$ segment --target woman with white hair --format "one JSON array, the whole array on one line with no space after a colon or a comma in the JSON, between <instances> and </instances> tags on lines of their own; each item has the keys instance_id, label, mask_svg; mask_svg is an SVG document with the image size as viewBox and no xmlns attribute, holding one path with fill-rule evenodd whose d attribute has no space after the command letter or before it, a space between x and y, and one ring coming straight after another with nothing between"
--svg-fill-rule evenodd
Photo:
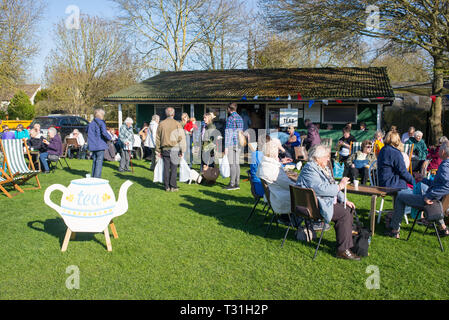
<instances>
[{"instance_id":1,"label":"woman with white hair","mask_svg":"<svg viewBox=\"0 0 449 320\"><path fill-rule=\"evenodd\" d=\"M134 141L134 134L132 126L134 121L129 117L125 119L125 120L119 130L119 141L121 149L120 152L121 160L120 158L119 172L130 171L129 167L130 161L130 155L133 149Z\"/></svg>"},{"instance_id":2,"label":"woman with white hair","mask_svg":"<svg viewBox=\"0 0 449 320\"><path fill-rule=\"evenodd\" d=\"M338 183L334 179L328 164L330 160L330 148L324 145L316 145L309 150L309 157L310 161L305 165L298 177L297 184L300 187L313 189L317 197L320 214L326 223L335 222L336 237L337 245L337 258L353 260L360 260L360 258L349 249L353 247L352 232L353 216L351 210L356 206L351 202L346 200L346 209L343 204L345 198L342 191L347 185L349 178L345 177Z\"/></svg>"},{"instance_id":3,"label":"woman with white hair","mask_svg":"<svg viewBox=\"0 0 449 320\"><path fill-rule=\"evenodd\" d=\"M49 141L45 139L41 140L47 147L47 151L39 154L40 159L42 166L44 169L44 173L49 173L49 169L48 160L53 161L57 161L62 154L62 142L61 138L54 127L50 127L48 130L48 137Z\"/></svg>"},{"instance_id":4,"label":"woman with white hair","mask_svg":"<svg viewBox=\"0 0 449 320\"><path fill-rule=\"evenodd\" d=\"M285 172L279 160L279 149L280 143L278 139L269 137L267 134L264 149L264 155L257 171L257 177L266 181L270 192L270 200L273 211L279 214L287 214L291 212L290 189L290 185L294 185L296 183L290 179Z\"/></svg>"},{"instance_id":5,"label":"woman with white hair","mask_svg":"<svg viewBox=\"0 0 449 320\"><path fill-rule=\"evenodd\" d=\"M406 144L413 144L412 167L412 171L415 172L420 172L421 168L427 157L428 152L426 144L422 138L423 138L423 134L422 132L418 130L419 131L415 131L414 136L409 138L405 143Z\"/></svg>"}]
</instances>

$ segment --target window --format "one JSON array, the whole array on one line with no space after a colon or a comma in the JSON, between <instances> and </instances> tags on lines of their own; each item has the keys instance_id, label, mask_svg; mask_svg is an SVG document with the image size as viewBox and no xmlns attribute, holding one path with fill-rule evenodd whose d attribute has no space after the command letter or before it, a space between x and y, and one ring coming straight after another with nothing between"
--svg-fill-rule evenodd
<instances>
[{"instance_id":1,"label":"window","mask_svg":"<svg viewBox=\"0 0 449 320\"><path fill-rule=\"evenodd\" d=\"M155 114L159 115L160 119L160 121L162 121L166 119L165 109L168 107L173 107L175 110L175 115L174 119L178 121L181 121L181 117L183 112L182 110L182 106L164 105L158 105L156 106L155 107Z\"/></svg>"},{"instance_id":2,"label":"window","mask_svg":"<svg viewBox=\"0 0 449 320\"><path fill-rule=\"evenodd\" d=\"M78 120L81 126L85 126L89 125L89 122L86 120L82 118L78 118Z\"/></svg>"},{"instance_id":3,"label":"window","mask_svg":"<svg viewBox=\"0 0 449 320\"><path fill-rule=\"evenodd\" d=\"M323 105L322 110L322 122L327 123L344 124L349 122L353 123L357 123L357 105L328 105L330 106Z\"/></svg>"}]
</instances>

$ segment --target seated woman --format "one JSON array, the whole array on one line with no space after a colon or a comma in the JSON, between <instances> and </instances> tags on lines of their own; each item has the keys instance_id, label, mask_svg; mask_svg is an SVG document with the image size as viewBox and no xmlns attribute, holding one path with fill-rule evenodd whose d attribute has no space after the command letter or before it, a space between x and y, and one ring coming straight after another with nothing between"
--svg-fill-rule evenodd
<instances>
[{"instance_id":1,"label":"seated woman","mask_svg":"<svg viewBox=\"0 0 449 320\"><path fill-rule=\"evenodd\" d=\"M87 144L83 136L79 131L78 129L74 129L72 133L69 136L69 138L73 138L77 140L77 143L80 149L76 149L68 148L68 157L71 159L73 157L72 153L76 150L78 159L85 159L86 155L87 148Z\"/></svg>"},{"instance_id":2,"label":"seated woman","mask_svg":"<svg viewBox=\"0 0 449 320\"><path fill-rule=\"evenodd\" d=\"M15 138L18 139L29 139L30 137L28 130L24 129L23 125L21 124L19 124L16 128L15 134Z\"/></svg>"},{"instance_id":3,"label":"seated woman","mask_svg":"<svg viewBox=\"0 0 449 320\"><path fill-rule=\"evenodd\" d=\"M11 139L15 139L15 133L11 131L8 125L3 125L2 127L3 131L1 135L1 139L6 140Z\"/></svg>"},{"instance_id":4,"label":"seated woman","mask_svg":"<svg viewBox=\"0 0 449 320\"><path fill-rule=\"evenodd\" d=\"M406 144L414 144L413 148L412 163L412 171L415 172L420 172L421 168L427 157L428 152L426 144L422 138L423 138L423 133L419 130L415 132L414 136L409 138L405 143Z\"/></svg>"},{"instance_id":5,"label":"seated woman","mask_svg":"<svg viewBox=\"0 0 449 320\"><path fill-rule=\"evenodd\" d=\"M340 162L344 162L349 158L350 154L350 148L351 142L356 142L356 138L355 137L351 135L351 130L348 126L343 129L343 137L340 138L338 142L338 146L340 149L339 154L340 158L339 160Z\"/></svg>"},{"instance_id":6,"label":"seated woman","mask_svg":"<svg viewBox=\"0 0 449 320\"><path fill-rule=\"evenodd\" d=\"M394 205L394 212L391 219L390 228L386 231L385 235L395 238L399 238L400 226L405 210L405 206L410 206L419 210L423 210L424 206L432 204L435 201L441 201L449 192L449 141L444 141L439 150L439 155L442 160L434 180L429 180L424 178L419 174L416 175L417 182L422 182L421 187L421 194L416 194L411 190L401 190L397 196ZM445 224L444 219L437 221L440 225L440 236L449 236L449 230Z\"/></svg>"},{"instance_id":7,"label":"seated woman","mask_svg":"<svg viewBox=\"0 0 449 320\"><path fill-rule=\"evenodd\" d=\"M373 152L373 146L371 140L364 140L361 146L362 150L358 151L350 156L347 162L350 169L349 176L350 180L356 180L360 174L361 178L361 184L366 184L369 178L369 168L376 158Z\"/></svg>"},{"instance_id":8,"label":"seated woman","mask_svg":"<svg viewBox=\"0 0 449 320\"><path fill-rule=\"evenodd\" d=\"M301 146L301 141L300 134L297 132L296 132L294 127L293 126L289 126L287 130L289 137L287 142L285 145L291 155L295 158L295 152L294 148L297 147Z\"/></svg>"},{"instance_id":9,"label":"seated woman","mask_svg":"<svg viewBox=\"0 0 449 320\"><path fill-rule=\"evenodd\" d=\"M347 209L342 203L346 200L342 191L350 180L346 176L338 184L334 179L328 164L330 160L330 148L323 145L318 145L313 147L309 151L309 157L310 161L306 164L299 175L296 184L300 187L313 189L316 194L321 215L326 223L335 222L337 249L336 257L351 260L360 260L360 257L356 255L349 249L353 247L352 231L353 217L351 209L356 207L351 201L346 201Z\"/></svg>"},{"instance_id":10,"label":"seated woman","mask_svg":"<svg viewBox=\"0 0 449 320\"><path fill-rule=\"evenodd\" d=\"M42 165L44 169L43 173L49 173L49 166L47 160L53 161L57 161L57 160L62 154L62 142L61 138L54 127L50 127L48 130L48 137L50 141L43 139L43 143L47 146L47 151L40 154L40 160Z\"/></svg>"},{"instance_id":11,"label":"seated woman","mask_svg":"<svg viewBox=\"0 0 449 320\"><path fill-rule=\"evenodd\" d=\"M399 133L389 131L385 138L385 145L381 150L377 159L378 184L382 187L387 187L403 189L407 189L407 184L413 185L414 179L407 169L401 151L398 149L401 143L401 139Z\"/></svg>"},{"instance_id":12,"label":"seated woman","mask_svg":"<svg viewBox=\"0 0 449 320\"><path fill-rule=\"evenodd\" d=\"M264 148L263 147L264 156L259 166L257 173L257 177L266 181L268 185L270 193L270 200L273 210L277 214L287 214L291 212L290 201L290 191L289 186L296 183L290 179L284 171L280 162L279 161L279 151L282 147L279 140L275 138L270 138L270 136L266 136L266 142Z\"/></svg>"},{"instance_id":13,"label":"seated woman","mask_svg":"<svg viewBox=\"0 0 449 320\"><path fill-rule=\"evenodd\" d=\"M382 131L381 130L377 130L374 136L373 143L373 150L377 158L378 154L379 156L380 151L384 146L383 137L384 135Z\"/></svg>"},{"instance_id":14,"label":"seated woman","mask_svg":"<svg viewBox=\"0 0 449 320\"><path fill-rule=\"evenodd\" d=\"M442 160L439 154L439 150L442 144L446 141L448 141L447 137L443 136L438 140L438 145L434 146L431 146L428 151L428 154L426 160L423 164L421 172L422 175L426 176L428 172L437 171L438 168L442 161Z\"/></svg>"},{"instance_id":15,"label":"seated woman","mask_svg":"<svg viewBox=\"0 0 449 320\"><path fill-rule=\"evenodd\" d=\"M34 128L30 130L30 137L27 141L27 144L31 151L38 151L41 153L46 152L47 148L47 145L43 143L44 138L42 136L38 130L38 129ZM32 155L31 153L33 163L37 162L37 154L33 153Z\"/></svg>"}]
</instances>

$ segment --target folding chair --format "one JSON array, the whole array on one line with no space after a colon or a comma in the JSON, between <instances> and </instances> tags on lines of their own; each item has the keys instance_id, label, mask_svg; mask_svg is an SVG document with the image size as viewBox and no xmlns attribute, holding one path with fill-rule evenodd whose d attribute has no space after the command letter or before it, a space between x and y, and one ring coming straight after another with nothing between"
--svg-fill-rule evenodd
<instances>
[{"instance_id":1,"label":"folding chair","mask_svg":"<svg viewBox=\"0 0 449 320\"><path fill-rule=\"evenodd\" d=\"M373 186L378 186L378 181L377 164L377 160L375 160L371 165L369 168L369 177L370 185ZM383 211L384 201L384 197L382 197L380 206L379 210L376 210L376 214L378 214L377 223L378 225L380 222L382 213L388 211ZM411 209L410 207L406 207L406 211L404 215L406 223L407 224L409 224L407 214L411 213Z\"/></svg>"},{"instance_id":2,"label":"folding chair","mask_svg":"<svg viewBox=\"0 0 449 320\"><path fill-rule=\"evenodd\" d=\"M22 193L24 192L15 182L10 176L8 176L6 172L1 168L0 169L0 175L1 173L0 180L0 189L8 198L12 198L11 194L7 192L7 190L3 187L6 185L12 184L15 188L18 191Z\"/></svg>"},{"instance_id":3,"label":"folding chair","mask_svg":"<svg viewBox=\"0 0 449 320\"><path fill-rule=\"evenodd\" d=\"M267 235L275 218L280 215L275 212L274 211L271 205L270 198L270 193L269 189L268 184L264 179L260 179L262 183L263 189L264 187L265 196L268 205L268 209L265 217L269 216L269 215L270 208L273 214L272 213L272 218L268 227L265 233L264 237ZM278 227L278 223L276 219L276 224Z\"/></svg>"},{"instance_id":4,"label":"folding chair","mask_svg":"<svg viewBox=\"0 0 449 320\"><path fill-rule=\"evenodd\" d=\"M303 188L296 186L290 185L291 203L291 207L292 213L301 218L305 219L305 223L308 235L310 234L309 229L309 225L311 225L311 222L322 222L322 227L321 234L317 245L313 259L315 259L323 237L325 230L325 222L321 216L316 195L313 189ZM287 232L284 239L285 240Z\"/></svg>"},{"instance_id":5,"label":"folding chair","mask_svg":"<svg viewBox=\"0 0 449 320\"><path fill-rule=\"evenodd\" d=\"M357 152L357 151L361 151L362 142L351 142L350 145L350 150L349 154L351 155Z\"/></svg>"},{"instance_id":6,"label":"folding chair","mask_svg":"<svg viewBox=\"0 0 449 320\"><path fill-rule=\"evenodd\" d=\"M31 157L27 144L21 139L11 139L9 140L0 140L1 149L4 155L4 159L3 168L7 165L7 169L11 178L16 181L20 184L23 184L35 176L37 183L37 187L33 188L23 189L24 190L29 190L42 189L38 177L39 171L35 170L34 164ZM24 150L28 157L29 164L25 163Z\"/></svg>"},{"instance_id":7,"label":"folding chair","mask_svg":"<svg viewBox=\"0 0 449 320\"><path fill-rule=\"evenodd\" d=\"M249 170L247 171L251 187L251 192L255 200L255 203L250 214L246 220L245 224L247 224L254 213L258 204L263 197L257 194L256 191L253 179L252 179L250 171ZM263 209L263 211L264 213L267 205L267 204L268 203L266 203Z\"/></svg>"},{"instance_id":8,"label":"folding chair","mask_svg":"<svg viewBox=\"0 0 449 320\"><path fill-rule=\"evenodd\" d=\"M449 194L445 196L444 196L442 200L443 214L443 218L449 211ZM436 234L440 247L441 251L444 252L444 250L438 230L435 221L430 221L432 224ZM418 214L414 220L412 227L410 231L406 240L408 241L414 229L416 223L419 219L420 215ZM423 235L425 235L429 227L429 225L427 225Z\"/></svg>"},{"instance_id":9,"label":"folding chair","mask_svg":"<svg viewBox=\"0 0 449 320\"><path fill-rule=\"evenodd\" d=\"M65 142L67 145L67 154L70 149L71 151L72 152L77 151L77 155L79 156L79 154L81 151L81 146L79 146L76 138L67 138L66 137Z\"/></svg>"},{"instance_id":10,"label":"folding chair","mask_svg":"<svg viewBox=\"0 0 449 320\"><path fill-rule=\"evenodd\" d=\"M410 162L409 162L408 166L410 174L413 174L412 169L412 158L413 154L414 144L404 144L404 152L408 155L409 159Z\"/></svg>"}]
</instances>

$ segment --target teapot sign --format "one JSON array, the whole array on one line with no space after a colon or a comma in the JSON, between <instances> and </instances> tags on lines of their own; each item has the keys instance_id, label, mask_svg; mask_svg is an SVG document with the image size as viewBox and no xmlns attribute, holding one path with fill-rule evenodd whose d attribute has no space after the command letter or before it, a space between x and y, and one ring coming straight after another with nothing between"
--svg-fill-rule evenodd
<instances>
[{"instance_id":1,"label":"teapot sign","mask_svg":"<svg viewBox=\"0 0 449 320\"><path fill-rule=\"evenodd\" d=\"M294 108L292 109L280 109L280 118L279 123L280 127L287 127L291 126L296 127L298 126L298 118L299 114L298 109Z\"/></svg>"},{"instance_id":2,"label":"teapot sign","mask_svg":"<svg viewBox=\"0 0 449 320\"><path fill-rule=\"evenodd\" d=\"M52 185L46 189L44 196L45 203L60 214L68 228L67 232L89 232L93 233L102 232L108 233L108 226L114 218L124 214L128 210L127 191L132 184L129 180L122 184L119 193L119 197L117 203L114 193L107 180L95 178L86 178L71 181L70 185L67 188L59 184ZM50 198L51 193L56 190L63 191L60 207L52 202ZM71 237L66 234L66 238ZM109 233L106 240L108 242Z\"/></svg>"}]
</instances>

